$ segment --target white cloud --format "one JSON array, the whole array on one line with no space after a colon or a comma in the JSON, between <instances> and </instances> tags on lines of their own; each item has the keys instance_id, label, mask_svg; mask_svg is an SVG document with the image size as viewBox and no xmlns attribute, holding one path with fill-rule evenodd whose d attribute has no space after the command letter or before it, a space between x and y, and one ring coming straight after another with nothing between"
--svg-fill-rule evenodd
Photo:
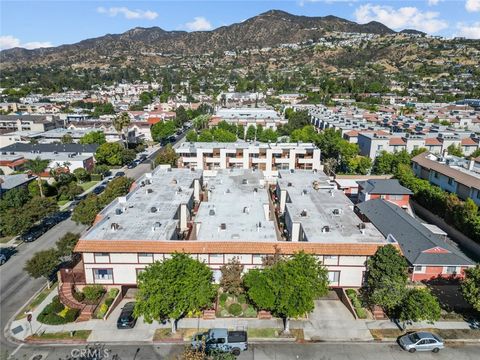
<instances>
[{"instance_id":1,"label":"white cloud","mask_svg":"<svg viewBox=\"0 0 480 360\"><path fill-rule=\"evenodd\" d=\"M211 30L213 27L211 23L204 17L195 17L193 21L185 24L185 28L190 31L202 31Z\"/></svg>"},{"instance_id":2,"label":"white cloud","mask_svg":"<svg viewBox=\"0 0 480 360\"><path fill-rule=\"evenodd\" d=\"M465 7L468 12L480 12L480 0L466 0Z\"/></svg>"},{"instance_id":3,"label":"white cloud","mask_svg":"<svg viewBox=\"0 0 480 360\"><path fill-rule=\"evenodd\" d=\"M435 33L448 27L447 21L439 18L439 13L431 11L422 12L417 7L403 7L396 9L390 6L366 4L357 8L354 14L357 22L362 23L366 23L372 21L378 21L393 29L413 28L419 30L429 33Z\"/></svg>"},{"instance_id":4,"label":"white cloud","mask_svg":"<svg viewBox=\"0 0 480 360\"><path fill-rule=\"evenodd\" d=\"M53 45L52 43L48 42L31 42L23 43L17 38L13 36L9 35L4 35L6 36L0 36L0 50L11 49L9 48L19 47L29 49L33 49L47 47L52 47Z\"/></svg>"},{"instance_id":5,"label":"white cloud","mask_svg":"<svg viewBox=\"0 0 480 360\"><path fill-rule=\"evenodd\" d=\"M480 39L480 22L477 22L472 24L468 25L464 23L457 23L457 26L458 32L454 35L458 36L473 39Z\"/></svg>"},{"instance_id":6,"label":"white cloud","mask_svg":"<svg viewBox=\"0 0 480 360\"><path fill-rule=\"evenodd\" d=\"M428 5L431 6L437 5L440 1L441 0L428 0Z\"/></svg>"},{"instance_id":7,"label":"white cloud","mask_svg":"<svg viewBox=\"0 0 480 360\"><path fill-rule=\"evenodd\" d=\"M126 7L109 7L111 8L98 7L97 12L101 14L105 14L111 17L115 17L118 15L123 15L127 19L140 19L153 20L158 17L158 13L154 11L148 10L132 10Z\"/></svg>"}]
</instances>

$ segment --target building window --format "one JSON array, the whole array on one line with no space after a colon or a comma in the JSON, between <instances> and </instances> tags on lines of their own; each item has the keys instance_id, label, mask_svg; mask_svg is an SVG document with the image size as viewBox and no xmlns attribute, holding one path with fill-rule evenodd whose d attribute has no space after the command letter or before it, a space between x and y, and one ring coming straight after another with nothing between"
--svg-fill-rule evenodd
<instances>
[{"instance_id":1,"label":"building window","mask_svg":"<svg viewBox=\"0 0 480 360\"><path fill-rule=\"evenodd\" d=\"M210 264L223 264L223 254L210 254L210 256L209 260Z\"/></svg>"},{"instance_id":2,"label":"building window","mask_svg":"<svg viewBox=\"0 0 480 360\"><path fill-rule=\"evenodd\" d=\"M389 198L391 200L397 200L395 201L401 200L403 199L403 195L390 195Z\"/></svg>"},{"instance_id":3,"label":"building window","mask_svg":"<svg viewBox=\"0 0 480 360\"><path fill-rule=\"evenodd\" d=\"M137 256L142 257L153 257L153 253L139 253L139 255Z\"/></svg>"},{"instance_id":4,"label":"building window","mask_svg":"<svg viewBox=\"0 0 480 360\"><path fill-rule=\"evenodd\" d=\"M94 253L94 256L95 262L110 262L109 253Z\"/></svg>"},{"instance_id":5,"label":"building window","mask_svg":"<svg viewBox=\"0 0 480 360\"><path fill-rule=\"evenodd\" d=\"M447 266L446 269L446 274L456 274L456 267L454 266Z\"/></svg>"},{"instance_id":6,"label":"building window","mask_svg":"<svg viewBox=\"0 0 480 360\"><path fill-rule=\"evenodd\" d=\"M438 172L434 171L434 178L437 178L437 180L439 176Z\"/></svg>"},{"instance_id":7,"label":"building window","mask_svg":"<svg viewBox=\"0 0 480 360\"><path fill-rule=\"evenodd\" d=\"M111 269L94 269L94 279L97 280L112 280L113 278L113 270Z\"/></svg>"},{"instance_id":8,"label":"building window","mask_svg":"<svg viewBox=\"0 0 480 360\"><path fill-rule=\"evenodd\" d=\"M328 279L330 283L338 283L339 281L340 275L340 271L329 271L328 274Z\"/></svg>"},{"instance_id":9,"label":"building window","mask_svg":"<svg viewBox=\"0 0 480 360\"><path fill-rule=\"evenodd\" d=\"M452 178L448 178L448 183L449 185L453 185L454 183L454 179Z\"/></svg>"},{"instance_id":10,"label":"building window","mask_svg":"<svg viewBox=\"0 0 480 360\"><path fill-rule=\"evenodd\" d=\"M420 265L416 265L414 268L414 272L423 272L423 266Z\"/></svg>"},{"instance_id":11,"label":"building window","mask_svg":"<svg viewBox=\"0 0 480 360\"><path fill-rule=\"evenodd\" d=\"M336 256L332 255L325 255L324 258L324 260L337 260L338 258L338 256L334 255Z\"/></svg>"},{"instance_id":12,"label":"building window","mask_svg":"<svg viewBox=\"0 0 480 360\"><path fill-rule=\"evenodd\" d=\"M377 150L382 150L383 149L383 145L377 145Z\"/></svg>"}]
</instances>

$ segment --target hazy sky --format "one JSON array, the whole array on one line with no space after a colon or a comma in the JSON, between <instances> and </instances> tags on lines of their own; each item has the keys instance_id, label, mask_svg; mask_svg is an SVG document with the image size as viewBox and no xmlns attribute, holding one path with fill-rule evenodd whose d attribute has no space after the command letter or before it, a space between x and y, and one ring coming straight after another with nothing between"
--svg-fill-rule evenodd
<instances>
[{"instance_id":1,"label":"hazy sky","mask_svg":"<svg viewBox=\"0 0 480 360\"><path fill-rule=\"evenodd\" d=\"M84 39L103 35L109 33L120 33L135 27L150 27L157 26L167 30L184 30L188 31L209 30L241 21L271 9L280 9L297 15L316 16L334 15L361 23L377 20L395 30L414 28L432 34L446 36L461 36L480 39L480 0L423 0L409 1L387 0L330 0L238 1L232 0L203 1L197 0L185 1L181 0L173 1L154 0L146 1L134 1L54 0L46 1L0 0L0 50L18 46L28 48L51 46L77 42Z\"/></svg>"}]
</instances>

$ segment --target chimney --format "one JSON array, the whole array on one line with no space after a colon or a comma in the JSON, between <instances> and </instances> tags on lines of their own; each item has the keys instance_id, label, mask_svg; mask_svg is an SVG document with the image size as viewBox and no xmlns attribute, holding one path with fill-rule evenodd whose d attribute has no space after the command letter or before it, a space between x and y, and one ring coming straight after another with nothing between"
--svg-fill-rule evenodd
<instances>
[{"instance_id":1,"label":"chimney","mask_svg":"<svg viewBox=\"0 0 480 360\"><path fill-rule=\"evenodd\" d=\"M468 170L472 171L475 165L475 160L473 159L471 159L468 164Z\"/></svg>"}]
</instances>

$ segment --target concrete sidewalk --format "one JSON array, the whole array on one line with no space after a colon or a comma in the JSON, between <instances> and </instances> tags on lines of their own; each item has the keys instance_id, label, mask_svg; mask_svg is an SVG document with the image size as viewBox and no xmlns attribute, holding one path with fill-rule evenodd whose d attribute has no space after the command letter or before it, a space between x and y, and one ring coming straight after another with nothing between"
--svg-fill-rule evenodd
<instances>
[{"instance_id":1,"label":"concrete sidewalk","mask_svg":"<svg viewBox=\"0 0 480 360\"><path fill-rule=\"evenodd\" d=\"M54 289L33 312L31 327L26 318L12 321L8 330L9 334L17 340L23 341L33 333L50 333L83 330L92 330L87 342L152 342L154 334L156 329L172 327L169 322L161 323L155 321L151 324L145 323L141 317L138 321L134 329L117 329L116 322L125 303L133 300L124 298L114 310L107 320L95 319L87 321L70 323L62 325L46 325L37 321L38 316L45 306L49 304L54 296L58 295L58 290ZM290 329L300 328L304 330L305 341L347 341L352 342L373 341L369 329L381 329L398 328L394 322L387 320L378 321L370 320L355 320L339 300L317 300L315 309L306 320L291 320ZM283 329L283 321L279 319L260 320L255 318L219 318L212 320L206 320L198 318L183 318L177 324L178 329L197 329L218 327L245 330L249 328L268 328ZM425 323L417 323L408 328L468 329L470 328L467 322L445 322Z\"/></svg>"}]
</instances>

